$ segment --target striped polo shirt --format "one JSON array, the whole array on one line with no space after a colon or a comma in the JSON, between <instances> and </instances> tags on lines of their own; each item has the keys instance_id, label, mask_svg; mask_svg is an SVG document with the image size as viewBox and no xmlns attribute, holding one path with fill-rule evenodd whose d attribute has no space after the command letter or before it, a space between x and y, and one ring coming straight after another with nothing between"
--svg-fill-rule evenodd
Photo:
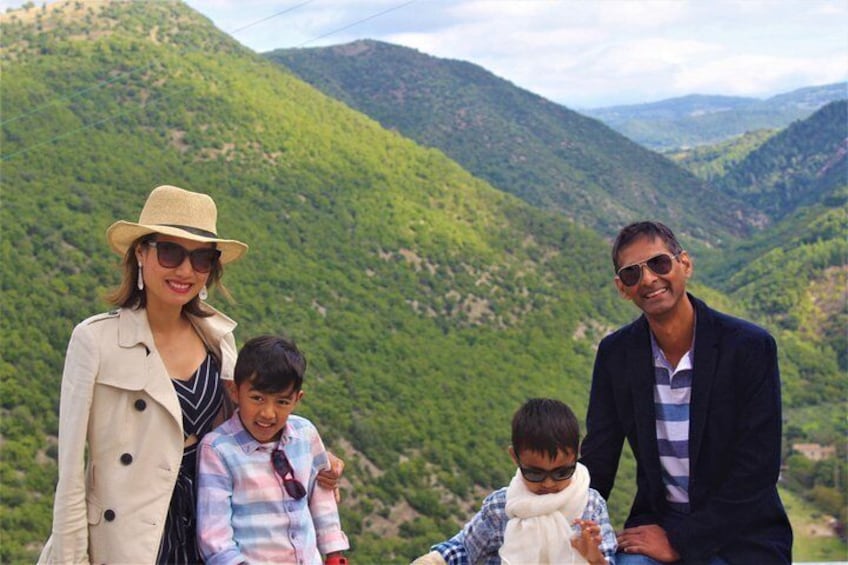
<instances>
[{"instance_id":1,"label":"striped polo shirt","mask_svg":"<svg viewBox=\"0 0 848 565\"><path fill-rule=\"evenodd\" d=\"M651 342L655 372L654 397L656 420L656 430L660 460L666 492L666 498L671 508L678 511L688 513L689 509L688 485L689 481L689 435L691 390L693 371L693 346L686 352L676 367L672 367L651 333Z\"/></svg>"}]
</instances>

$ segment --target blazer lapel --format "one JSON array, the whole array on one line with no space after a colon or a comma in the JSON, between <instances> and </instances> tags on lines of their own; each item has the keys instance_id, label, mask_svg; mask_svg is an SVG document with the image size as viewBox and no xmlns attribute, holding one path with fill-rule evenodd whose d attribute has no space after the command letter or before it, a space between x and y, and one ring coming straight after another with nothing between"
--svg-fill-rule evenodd
<instances>
[{"instance_id":1,"label":"blazer lapel","mask_svg":"<svg viewBox=\"0 0 848 565\"><path fill-rule=\"evenodd\" d=\"M698 457L705 429L712 387L715 379L718 357L718 336L715 330L710 310L699 300L690 297L696 310L696 323L694 353L694 366L690 407L689 451L690 465L690 478L697 467Z\"/></svg>"},{"instance_id":2,"label":"blazer lapel","mask_svg":"<svg viewBox=\"0 0 848 565\"><path fill-rule=\"evenodd\" d=\"M650 331L646 320L643 315L634 326L634 332L628 341L626 370L631 379L636 432L641 452L645 455L640 460L645 466L644 470L651 479L652 484L662 484L662 479L656 434L656 414L654 400L654 392L655 378L650 340Z\"/></svg>"}]
</instances>

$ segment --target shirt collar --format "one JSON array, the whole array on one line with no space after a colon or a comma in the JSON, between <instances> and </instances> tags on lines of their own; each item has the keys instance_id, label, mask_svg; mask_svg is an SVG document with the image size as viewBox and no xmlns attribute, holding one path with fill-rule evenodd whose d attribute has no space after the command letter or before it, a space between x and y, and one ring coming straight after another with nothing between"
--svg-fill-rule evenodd
<instances>
[{"instance_id":1,"label":"shirt collar","mask_svg":"<svg viewBox=\"0 0 848 565\"><path fill-rule=\"evenodd\" d=\"M672 367L665 354L659 346L652 332L649 331L653 359L655 367L662 367L668 369L670 375L682 370L690 370L694 368L694 353L696 325L693 331L693 338L688 350L683 356L676 367Z\"/></svg>"},{"instance_id":2,"label":"shirt collar","mask_svg":"<svg viewBox=\"0 0 848 565\"><path fill-rule=\"evenodd\" d=\"M292 439L296 437L297 433L292 426L290 421L287 421L280 438L277 442L261 443L254 438L245 428L240 419L238 408L231 417L230 420L233 435L237 443L247 455L257 451L264 451L269 452L273 450L283 450L285 445Z\"/></svg>"}]
</instances>

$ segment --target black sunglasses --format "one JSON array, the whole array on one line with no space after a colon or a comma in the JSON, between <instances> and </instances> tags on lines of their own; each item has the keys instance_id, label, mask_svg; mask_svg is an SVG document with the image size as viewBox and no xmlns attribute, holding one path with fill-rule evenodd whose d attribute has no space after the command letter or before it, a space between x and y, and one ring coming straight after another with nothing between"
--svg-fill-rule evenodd
<instances>
[{"instance_id":1,"label":"black sunglasses","mask_svg":"<svg viewBox=\"0 0 848 565\"><path fill-rule=\"evenodd\" d=\"M274 450L271 456L272 462L275 470L282 479L284 488L288 495L297 500L306 496L306 490L303 484L295 479L292 468L285 454L282 450Z\"/></svg>"},{"instance_id":2,"label":"black sunglasses","mask_svg":"<svg viewBox=\"0 0 848 565\"><path fill-rule=\"evenodd\" d=\"M681 252L674 255L665 253L657 255L643 262L626 266L619 269L616 274L620 281L626 286L632 286L637 284L641 280L643 266L647 266L651 271L658 275L667 275L672 269L674 260L678 258Z\"/></svg>"},{"instance_id":3,"label":"black sunglasses","mask_svg":"<svg viewBox=\"0 0 848 565\"><path fill-rule=\"evenodd\" d=\"M556 481L563 481L571 478L576 470L577 463L559 467L549 470L544 470L536 468L522 466L519 460L519 468L522 475L527 481L534 483L542 483L549 477Z\"/></svg>"},{"instance_id":4,"label":"black sunglasses","mask_svg":"<svg viewBox=\"0 0 848 565\"><path fill-rule=\"evenodd\" d=\"M156 249L158 262L164 268L175 268L181 265L188 255L193 269L199 273L207 273L211 271L218 261L221 254L220 250L213 248L199 248L189 252L186 248L176 243L167 241L154 241L152 240L145 243L150 247Z\"/></svg>"}]
</instances>

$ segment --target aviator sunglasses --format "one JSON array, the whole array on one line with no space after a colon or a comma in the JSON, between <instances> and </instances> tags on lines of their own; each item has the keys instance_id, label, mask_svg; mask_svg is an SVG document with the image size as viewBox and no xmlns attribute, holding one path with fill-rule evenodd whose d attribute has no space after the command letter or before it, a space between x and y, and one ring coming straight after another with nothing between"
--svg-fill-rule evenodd
<instances>
[{"instance_id":1,"label":"aviator sunglasses","mask_svg":"<svg viewBox=\"0 0 848 565\"><path fill-rule=\"evenodd\" d=\"M559 467L549 470L544 470L536 468L522 466L519 460L519 468L522 475L527 481L534 483L542 483L549 477L555 481L561 481L569 479L574 475L577 464L568 465Z\"/></svg>"},{"instance_id":2,"label":"aviator sunglasses","mask_svg":"<svg viewBox=\"0 0 848 565\"><path fill-rule=\"evenodd\" d=\"M658 275L667 275L672 269L674 260L678 258L681 252L676 253L678 254L672 255L665 253L659 254L643 262L630 265L621 268L615 273L624 286L633 286L640 282L642 276L643 266L647 266L652 272Z\"/></svg>"},{"instance_id":3,"label":"aviator sunglasses","mask_svg":"<svg viewBox=\"0 0 848 565\"><path fill-rule=\"evenodd\" d=\"M159 265L164 268L175 268L181 265L188 255L192 268L199 273L208 273L214 268L221 254L220 250L213 248L199 248L189 252L186 248L176 243L167 241L146 241L146 244L150 247L156 249Z\"/></svg>"},{"instance_id":4,"label":"aviator sunglasses","mask_svg":"<svg viewBox=\"0 0 848 565\"><path fill-rule=\"evenodd\" d=\"M306 494L306 490L303 484L295 479L292 468L284 452L278 449L273 451L271 457L273 466L275 470L282 479L284 488L288 495L297 500L303 498Z\"/></svg>"}]
</instances>

